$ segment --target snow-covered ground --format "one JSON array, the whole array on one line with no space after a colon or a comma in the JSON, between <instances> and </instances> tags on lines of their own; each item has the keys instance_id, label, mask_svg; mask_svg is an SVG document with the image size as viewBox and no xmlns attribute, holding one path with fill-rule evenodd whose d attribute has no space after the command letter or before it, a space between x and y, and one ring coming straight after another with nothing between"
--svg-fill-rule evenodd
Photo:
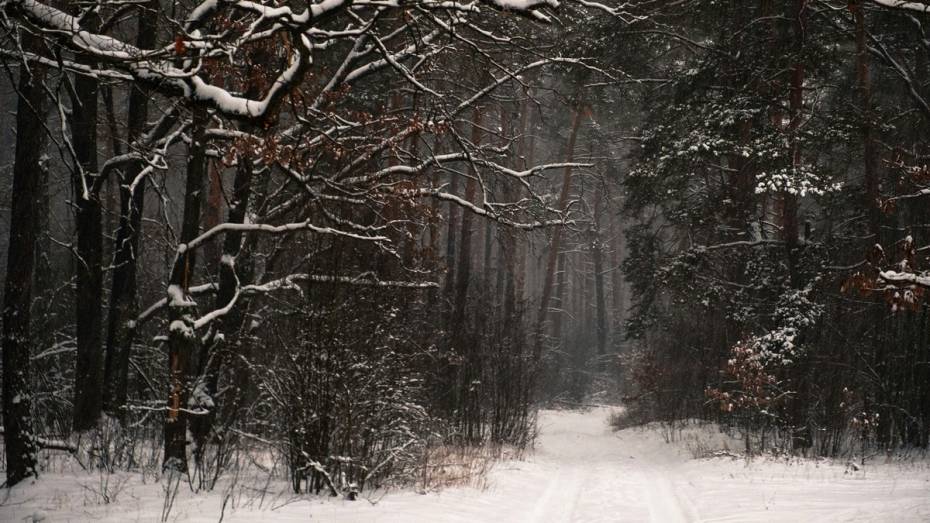
<instances>
[{"instance_id":1,"label":"snow-covered ground","mask_svg":"<svg viewBox=\"0 0 930 523\"><path fill-rule=\"evenodd\" d=\"M355 501L289 496L280 484L273 493L248 495L242 485L230 497L222 487L209 494L193 494L182 488L170 512L168 521L217 522L222 512L224 522L280 521L316 521L381 523L496 522L570 522L647 521L668 523L705 521L762 522L849 521L930 522L930 464L925 460L885 463L883 458L874 459L856 471L842 463L815 460L739 459L727 458L693 459L694 449L739 448L739 444L706 427L688 427L670 444L656 426L612 432L607 424L610 408L587 411L546 411L540 414L540 435L536 452L524 460L501 463L491 473L485 489L451 488L438 493L393 492ZM159 521L166 493L161 483L142 483L138 476L120 476L109 481L123 481L115 503L102 502L100 477L89 473L45 474L37 484L15 488L0 507L0 521Z\"/></svg>"}]
</instances>

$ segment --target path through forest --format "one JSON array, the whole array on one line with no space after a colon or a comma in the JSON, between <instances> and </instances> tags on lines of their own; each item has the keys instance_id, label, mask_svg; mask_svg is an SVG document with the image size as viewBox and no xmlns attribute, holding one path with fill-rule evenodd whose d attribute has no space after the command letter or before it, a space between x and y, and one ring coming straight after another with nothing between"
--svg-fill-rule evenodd
<instances>
[{"instance_id":1,"label":"path through forest","mask_svg":"<svg viewBox=\"0 0 930 523\"><path fill-rule=\"evenodd\" d=\"M469 522L488 521L537 523L550 522L579 522L654 521L672 523L698 520L695 509L668 478L674 449L663 442L658 446L650 442L658 435L645 432L613 432L607 424L611 409L601 408L588 411L543 411L539 423L540 433L535 452L527 460L501 464L491 475L487 490L451 489L431 495L400 494L386 497L376 504L323 503L313 507L313 513L320 521L363 522Z\"/></svg>"},{"instance_id":2,"label":"path through forest","mask_svg":"<svg viewBox=\"0 0 930 523\"><path fill-rule=\"evenodd\" d=\"M740 448L740 441L728 438L710 425L690 424L671 433L659 424L613 432L607 422L614 409L600 408L587 411L541 411L536 451L522 460L499 463L489 475L486 488L449 488L437 493L393 492L353 501L320 497L292 497L281 483L280 494L227 496L223 488L197 495L182 488L167 521L224 522L279 521L318 521L341 523L520 523L679 522L930 521L930 462L924 457L886 462L885 457L874 457L856 471L843 461L761 458L750 460L728 457L694 458L714 451ZM164 502L163 485L127 476L116 501L103 505L93 493L101 487L100 478L77 470L71 473L45 474L36 485L17 486L0 507L0 521L159 521Z\"/></svg>"},{"instance_id":3,"label":"path through forest","mask_svg":"<svg viewBox=\"0 0 930 523\"><path fill-rule=\"evenodd\" d=\"M540 434L535 454L526 461L503 464L491 476L488 490L455 489L432 495L399 494L383 498L377 505L340 502L315 504L311 513L320 521L357 522L523 522L530 523L645 522L668 523L710 521L772 522L833 521L930 521L930 466L925 460L871 465L854 472L843 463L814 460L736 459L727 457L697 460L693 456L718 450L739 449L741 443L718 432L713 426L690 425L671 434L657 425L614 432L608 425L611 408L600 408L587 411L545 411L540 414Z\"/></svg>"}]
</instances>

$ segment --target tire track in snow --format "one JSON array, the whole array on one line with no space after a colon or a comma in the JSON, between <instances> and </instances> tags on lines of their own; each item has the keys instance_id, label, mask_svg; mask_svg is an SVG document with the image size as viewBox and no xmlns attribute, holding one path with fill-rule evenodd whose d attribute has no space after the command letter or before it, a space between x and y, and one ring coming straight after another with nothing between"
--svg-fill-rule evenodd
<instances>
[{"instance_id":1,"label":"tire track in snow","mask_svg":"<svg viewBox=\"0 0 930 523\"><path fill-rule=\"evenodd\" d=\"M539 498L534 501L532 513L527 521L533 523L607 523L631 521L650 521L672 523L696 521L696 511L676 490L665 472L663 456L652 451L657 447L639 439L620 439L608 424L609 410L604 409L599 412L565 413L558 426L542 426L537 456L543 467L553 471L553 477L548 481Z\"/></svg>"},{"instance_id":2,"label":"tire track in snow","mask_svg":"<svg viewBox=\"0 0 930 523\"><path fill-rule=\"evenodd\" d=\"M650 464L646 464L641 472L643 477L643 487L648 505L651 523L690 523L699 520L694 505L676 489L673 482L668 476L666 472Z\"/></svg>"},{"instance_id":3,"label":"tire track in snow","mask_svg":"<svg viewBox=\"0 0 930 523\"><path fill-rule=\"evenodd\" d=\"M568 473L561 467L555 477L551 479L542 496L536 505L528 523L559 523L572 521L584 480L585 475L581 467L571 466Z\"/></svg>"},{"instance_id":4,"label":"tire track in snow","mask_svg":"<svg viewBox=\"0 0 930 523\"><path fill-rule=\"evenodd\" d=\"M681 461L676 454L676 450L662 443L657 443L655 434L642 431L625 431L622 437L617 434L617 444L628 452L631 465L641 478L640 487L649 512L649 521L659 523L689 523L701 520L697 506L676 486L674 473Z\"/></svg>"}]
</instances>

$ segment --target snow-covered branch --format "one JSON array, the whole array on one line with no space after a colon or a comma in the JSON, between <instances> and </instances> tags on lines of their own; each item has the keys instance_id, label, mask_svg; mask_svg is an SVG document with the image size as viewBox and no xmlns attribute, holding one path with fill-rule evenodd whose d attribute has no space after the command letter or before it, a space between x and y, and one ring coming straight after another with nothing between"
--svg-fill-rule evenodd
<instances>
[{"instance_id":1,"label":"snow-covered branch","mask_svg":"<svg viewBox=\"0 0 930 523\"><path fill-rule=\"evenodd\" d=\"M212 237L231 231L248 232L259 232L269 234L278 234L301 231L309 231L320 234L329 234L358 240L371 241L389 241L386 236L370 236L357 234L328 227L322 227L312 224L309 219L301 222L278 225L247 223L224 223L214 227L187 243L180 244L177 249L179 255L199 247Z\"/></svg>"},{"instance_id":2,"label":"snow-covered branch","mask_svg":"<svg viewBox=\"0 0 930 523\"><path fill-rule=\"evenodd\" d=\"M693 249L698 252L702 252L718 250L722 250L739 247L747 248L758 247L783 245L785 243L780 240L756 240L754 241L737 241L704 246L695 246Z\"/></svg>"},{"instance_id":3,"label":"snow-covered branch","mask_svg":"<svg viewBox=\"0 0 930 523\"><path fill-rule=\"evenodd\" d=\"M136 80L144 83L164 94L182 97L192 102L206 105L231 118L261 120L277 107L286 94L299 83L310 64L311 43L307 36L299 35L292 44L294 51L287 68L280 73L262 98L252 99L236 95L226 89L209 83L199 76L175 65L174 57L162 49L140 49L116 38L92 32L83 28L79 18L34 0L8 0L4 7L45 31L58 36L76 52L86 54L97 60L123 70ZM216 8L218 1L205 1L192 15L190 19L199 19ZM338 0L331 0L326 7L316 7L324 4L315 4L306 13L324 9L335 9L344 3ZM92 70L84 70L88 74L93 74ZM250 1L235 4L252 4Z\"/></svg>"},{"instance_id":4,"label":"snow-covered branch","mask_svg":"<svg viewBox=\"0 0 930 523\"><path fill-rule=\"evenodd\" d=\"M878 272L880 279L895 285L917 285L923 287L930 288L930 276L923 273L900 272L892 270Z\"/></svg>"},{"instance_id":5,"label":"snow-covered branch","mask_svg":"<svg viewBox=\"0 0 930 523\"><path fill-rule=\"evenodd\" d=\"M930 4L921 2L898 0L871 0L875 3L881 6L889 8L900 9L921 12L925 13L930 12Z\"/></svg>"}]
</instances>

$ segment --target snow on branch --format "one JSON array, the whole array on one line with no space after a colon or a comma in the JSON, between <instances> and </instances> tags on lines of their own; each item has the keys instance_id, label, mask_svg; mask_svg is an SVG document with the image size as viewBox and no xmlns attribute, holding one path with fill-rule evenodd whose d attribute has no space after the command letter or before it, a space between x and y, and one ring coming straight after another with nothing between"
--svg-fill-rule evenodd
<instances>
[{"instance_id":1,"label":"snow on branch","mask_svg":"<svg viewBox=\"0 0 930 523\"><path fill-rule=\"evenodd\" d=\"M750 248L755 247L781 245L784 243L780 240L757 240L755 241L737 241L706 246L696 246L692 249L697 252L702 252L740 247L746 247Z\"/></svg>"},{"instance_id":2,"label":"snow on branch","mask_svg":"<svg viewBox=\"0 0 930 523\"><path fill-rule=\"evenodd\" d=\"M881 271L878 276L883 280L889 283L899 285L904 284L915 285L930 288L930 276L923 274L919 274L907 272L901 272L890 270L886 271Z\"/></svg>"},{"instance_id":3,"label":"snow on branch","mask_svg":"<svg viewBox=\"0 0 930 523\"><path fill-rule=\"evenodd\" d=\"M560 3L556 0L482 0L482 2L496 9L504 11L511 11L523 14L541 22L547 23L551 23L551 18L543 13L538 12L538 10L545 7L558 8Z\"/></svg>"},{"instance_id":4,"label":"snow on branch","mask_svg":"<svg viewBox=\"0 0 930 523\"><path fill-rule=\"evenodd\" d=\"M601 11L626 23L633 23L639 21L648 19L648 16L636 16L624 10L629 4L625 3L615 7L609 6L603 3L587 0L574 0L580 5L587 8Z\"/></svg>"},{"instance_id":5,"label":"snow on branch","mask_svg":"<svg viewBox=\"0 0 930 523\"><path fill-rule=\"evenodd\" d=\"M430 281L424 282L400 281L380 280L369 274L354 276L324 275L313 274L292 274L285 277L260 284L247 285L242 287L243 294L249 294L264 293L282 289L300 290L297 284L301 282L330 283L379 287L418 289L439 288L439 283Z\"/></svg>"},{"instance_id":6,"label":"snow on branch","mask_svg":"<svg viewBox=\"0 0 930 523\"><path fill-rule=\"evenodd\" d=\"M16 60L24 60L31 63L35 63L54 68L60 68L66 71L97 79L108 79L126 81L133 81L132 75L120 72L115 70L103 69L63 59L55 60L28 52L24 51L13 51L0 49L0 57L10 58Z\"/></svg>"},{"instance_id":7,"label":"snow on branch","mask_svg":"<svg viewBox=\"0 0 930 523\"><path fill-rule=\"evenodd\" d=\"M136 328L163 309L168 306L168 298L167 296L156 301L136 317L136 319L131 321L130 328ZM186 294L190 296L216 291L219 287L217 283L208 283L202 285L194 286L187 289Z\"/></svg>"},{"instance_id":8,"label":"snow on branch","mask_svg":"<svg viewBox=\"0 0 930 523\"><path fill-rule=\"evenodd\" d=\"M520 179L528 178L539 174L545 171L550 170L570 168L591 168L594 164L589 163L567 162L563 162L535 165L523 170L517 171L496 163L484 160L476 160L477 164L491 167L505 175Z\"/></svg>"},{"instance_id":9,"label":"snow on branch","mask_svg":"<svg viewBox=\"0 0 930 523\"><path fill-rule=\"evenodd\" d=\"M352 4L352 0L325 0L317 3L309 3L308 8L296 14L291 8L284 6L269 6L258 2L244 1L229 2L233 7L258 14L261 18L300 28L308 28L309 24L325 15Z\"/></svg>"},{"instance_id":10,"label":"snow on branch","mask_svg":"<svg viewBox=\"0 0 930 523\"><path fill-rule=\"evenodd\" d=\"M347 60L348 63L374 49L380 50L381 59L352 69L342 68L341 77L329 88L390 65L420 90L431 92L430 88L415 78L401 60L418 53L421 46L439 35L439 31L430 32L418 45L409 46L392 53L372 30L372 22L361 19L363 10L377 7L378 11L402 8L397 1L327 0L307 4L301 12L290 7L243 0L205 0L192 10L183 25L183 36L176 44L148 49L141 49L119 38L90 30L82 26L82 18L36 0L5 0L0 3L7 14L29 22L42 31L57 38L78 54L88 56L95 65L68 62L53 64L87 75L143 82L164 95L183 98L212 108L230 118L246 120L264 120L302 79L311 64L311 51L328 47L334 38L354 38L371 42L373 46L365 51L355 48ZM200 76L200 64L192 58L194 50L200 58L230 56L243 44L284 32L291 37L291 51L287 67L276 76L264 96L253 99L238 95L225 88L208 82ZM243 34L234 37L199 33L222 8L241 11L254 19ZM499 10L519 13L544 22L551 20L538 11L543 8L557 8L558 0L481 0L485 4ZM316 26L338 13L349 9L362 26L349 25L342 31L323 30ZM474 5L454 2L418 2L425 8L473 13ZM49 58L34 56L26 58L44 63L54 61ZM438 48L427 49L427 54L438 52ZM183 65L178 63L179 56L184 58Z\"/></svg>"},{"instance_id":11,"label":"snow on branch","mask_svg":"<svg viewBox=\"0 0 930 523\"><path fill-rule=\"evenodd\" d=\"M477 205L457 195L435 189L424 188L414 190L404 191L411 196L430 196L442 200L451 202L475 214L513 228L524 230L531 230L555 226L575 225L575 221L563 219L525 222L520 222L509 219L497 213L482 206Z\"/></svg>"},{"instance_id":12,"label":"snow on branch","mask_svg":"<svg viewBox=\"0 0 930 523\"><path fill-rule=\"evenodd\" d=\"M884 201L888 202L920 198L930 195L930 188L922 188L917 191L905 194L897 195L886 198Z\"/></svg>"},{"instance_id":13,"label":"snow on branch","mask_svg":"<svg viewBox=\"0 0 930 523\"><path fill-rule=\"evenodd\" d=\"M234 308L239 296L250 296L284 290L302 291L298 284L303 282L326 283L388 288L425 289L438 288L440 284L430 281L420 282L410 281L380 280L368 273L355 276L339 275L329 275L298 273L259 284L251 284L242 286L237 289L235 297L223 308L212 311L194 322L195 327L200 328L221 317ZM136 328L168 306L170 300L166 297L153 303L147 308L131 323L131 327ZM190 296L216 292L219 288L218 283L207 283L191 287L186 291L185 296Z\"/></svg>"},{"instance_id":14,"label":"snow on branch","mask_svg":"<svg viewBox=\"0 0 930 523\"><path fill-rule=\"evenodd\" d=\"M232 231L247 232L258 232L276 234L306 230L322 234L330 234L358 240L371 241L388 241L387 236L374 236L362 235L327 227L314 226L309 220L301 222L277 225L246 223L224 223L216 226L202 234L186 244L180 244L177 249L178 255L183 254L187 251L199 247L206 241L214 236Z\"/></svg>"},{"instance_id":15,"label":"snow on branch","mask_svg":"<svg viewBox=\"0 0 930 523\"><path fill-rule=\"evenodd\" d=\"M261 120L267 116L302 78L310 63L311 42L306 35L300 35L288 67L278 75L263 98L251 99L236 95L225 89L208 83L195 74L174 65L175 56L167 56L163 49L143 50L116 38L91 32L82 28L79 18L34 0L8 0L4 5L7 10L21 16L43 30L61 35L75 51L89 54L101 61L123 69L138 81L143 82L164 94L183 97L193 102L206 105L231 118L254 120ZM215 7L216 1L203 3L195 12L193 18L201 15L198 10ZM327 8L334 9L345 2L338 0L329 0ZM324 4L315 4L309 11ZM92 71L82 71L88 74Z\"/></svg>"},{"instance_id":16,"label":"snow on branch","mask_svg":"<svg viewBox=\"0 0 930 523\"><path fill-rule=\"evenodd\" d=\"M908 10L922 12L930 12L930 5L922 2L918 2L898 0L873 0L873 2L884 7Z\"/></svg>"},{"instance_id":17,"label":"snow on branch","mask_svg":"<svg viewBox=\"0 0 930 523\"><path fill-rule=\"evenodd\" d=\"M74 445L62 440L44 438L42 437L34 437L33 440L38 447L44 450L55 450L68 452L73 454L78 452L78 448ZM0 435L5 435L5 429L0 425Z\"/></svg>"}]
</instances>

